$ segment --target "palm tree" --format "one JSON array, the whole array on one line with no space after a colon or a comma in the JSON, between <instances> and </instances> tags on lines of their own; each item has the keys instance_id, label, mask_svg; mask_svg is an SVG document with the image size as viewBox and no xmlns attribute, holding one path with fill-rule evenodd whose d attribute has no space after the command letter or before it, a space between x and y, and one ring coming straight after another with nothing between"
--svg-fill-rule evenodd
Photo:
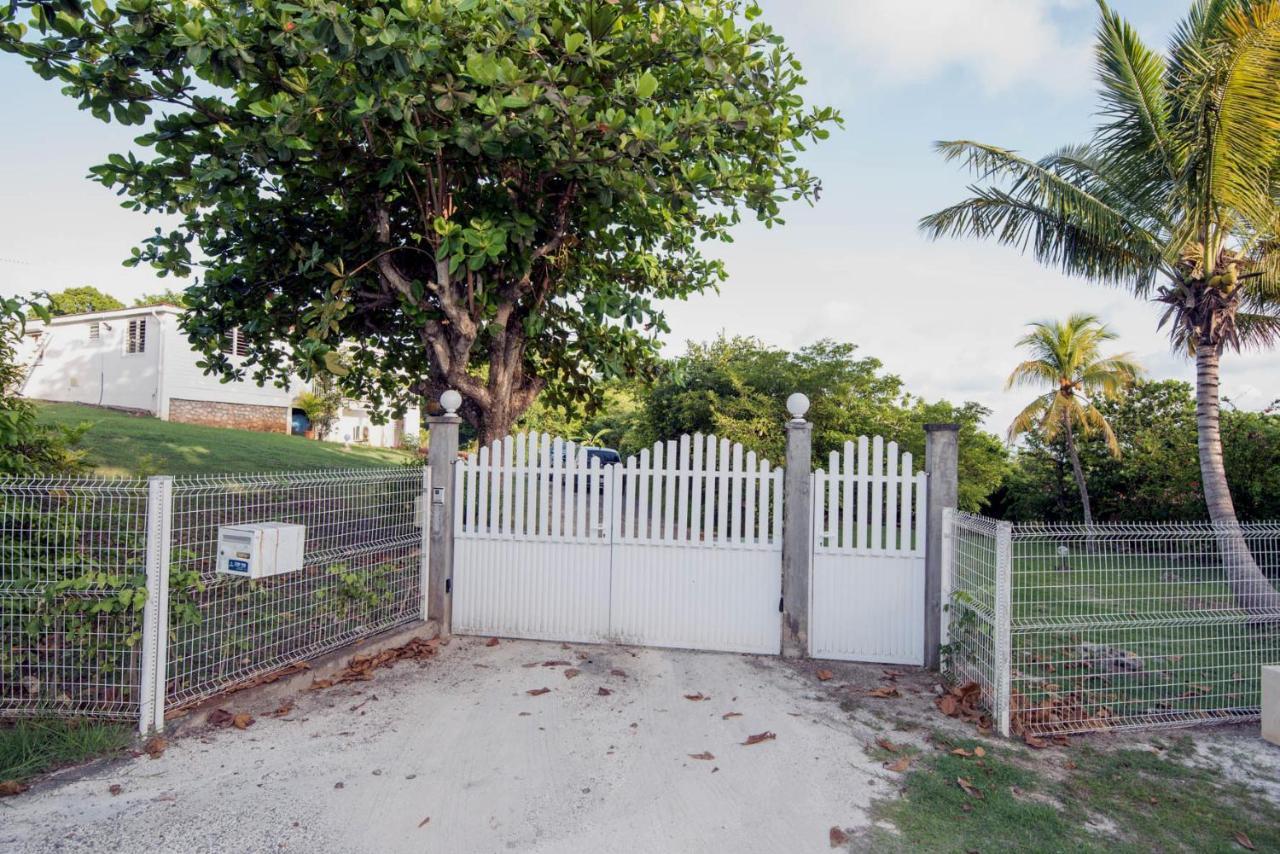
<instances>
[{"instance_id":1,"label":"palm tree","mask_svg":"<svg viewBox=\"0 0 1280 854\"><path fill-rule=\"evenodd\" d=\"M1159 325L1168 327L1174 348L1195 355L1199 457L1208 512L1218 528L1229 583L1240 607L1280 610L1280 598L1245 547L1224 471L1219 428L1219 362L1224 350L1274 345L1280 336L1280 40L1280 0L1197 0L1173 35L1167 58L1145 46L1130 26L1102 1L1096 50L1103 118L1090 143L1065 147L1035 162L1003 148L967 141L939 142L937 148L948 160L962 160L979 178L968 199L924 218L920 226L928 235L987 238L1031 252L1037 260L1098 283L1120 286L1165 306Z\"/></svg>"},{"instance_id":2,"label":"palm tree","mask_svg":"<svg viewBox=\"0 0 1280 854\"><path fill-rule=\"evenodd\" d=\"M1029 332L1018 341L1018 346L1027 349L1032 357L1017 366L1007 379L1006 390L1018 386L1032 386L1049 388L1025 407L1013 421L1008 432L1010 442L1031 431L1038 431L1048 441L1063 439L1081 498L1085 525L1091 528L1093 521L1088 491L1076 444L1076 434L1086 437L1101 434L1111 454L1119 458L1119 447L1114 431L1093 402L1099 397L1113 398L1138 378L1141 368L1128 353L1104 357L1100 352L1100 343L1115 340L1117 335L1092 315L1077 313L1062 321L1042 321L1031 324Z\"/></svg>"}]
</instances>

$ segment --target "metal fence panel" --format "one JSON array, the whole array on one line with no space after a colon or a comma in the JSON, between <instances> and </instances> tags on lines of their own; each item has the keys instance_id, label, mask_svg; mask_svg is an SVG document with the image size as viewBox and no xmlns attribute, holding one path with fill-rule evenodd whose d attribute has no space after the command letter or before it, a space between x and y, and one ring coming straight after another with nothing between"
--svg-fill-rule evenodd
<instances>
[{"instance_id":1,"label":"metal fence panel","mask_svg":"<svg viewBox=\"0 0 1280 854\"><path fill-rule=\"evenodd\" d=\"M421 468L406 468L174 479L170 566L170 602L166 708L183 706L282 667L344 646L359 638L421 619L424 482ZM302 570L255 580L216 573L218 527L257 522L285 522L305 525L305 560Z\"/></svg>"},{"instance_id":2,"label":"metal fence panel","mask_svg":"<svg viewBox=\"0 0 1280 854\"><path fill-rule=\"evenodd\" d=\"M944 566L944 585L950 592L946 606L945 644L942 657L943 667L948 679L956 684L975 683L980 690L980 705L990 712L995 712L1000 684L999 652L997 648L997 593L999 538L999 523L976 515L955 512L949 514L948 565Z\"/></svg>"},{"instance_id":3,"label":"metal fence panel","mask_svg":"<svg viewBox=\"0 0 1280 854\"><path fill-rule=\"evenodd\" d=\"M1072 525L1012 525L956 513L950 518L950 640L945 661L953 682L976 682L998 729L1032 737L1048 735L1258 719L1260 712L1260 672L1263 665L1280 663L1280 613L1267 612L1239 594L1248 587L1231 584L1230 573L1249 562L1274 586L1280 583L1280 525L1262 522L1220 527L1212 524Z\"/></svg>"},{"instance_id":4,"label":"metal fence panel","mask_svg":"<svg viewBox=\"0 0 1280 854\"><path fill-rule=\"evenodd\" d=\"M148 487L142 480L86 478L0 478L0 716L70 715L135 720L141 710L143 609L147 599L145 560Z\"/></svg>"},{"instance_id":5,"label":"metal fence panel","mask_svg":"<svg viewBox=\"0 0 1280 854\"><path fill-rule=\"evenodd\" d=\"M1239 562L1244 552L1274 584L1280 579L1280 526L1264 523L1221 526L1207 524L1015 526L1011 632L1013 729L1038 735L1253 719L1260 715L1260 666L1280 662L1280 614L1264 614L1233 594L1227 571L1228 562Z\"/></svg>"}]
</instances>

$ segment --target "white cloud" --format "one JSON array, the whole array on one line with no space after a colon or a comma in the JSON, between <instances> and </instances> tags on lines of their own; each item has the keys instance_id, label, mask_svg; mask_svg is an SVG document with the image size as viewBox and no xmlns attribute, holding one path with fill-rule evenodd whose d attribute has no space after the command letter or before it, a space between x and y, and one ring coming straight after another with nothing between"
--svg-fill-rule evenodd
<instances>
[{"instance_id":1,"label":"white cloud","mask_svg":"<svg viewBox=\"0 0 1280 854\"><path fill-rule=\"evenodd\" d=\"M1076 93L1092 83L1092 35L1078 32L1070 38L1054 13L1081 7L1081 0L791 0L784 5L771 5L772 16L790 36L794 29L786 22L804 20L818 23L810 32L794 32L798 38L836 45L851 64L871 72L876 81L888 84L918 83L958 72L972 74L988 94L1001 94L1017 86L1034 86L1055 93Z\"/></svg>"}]
</instances>

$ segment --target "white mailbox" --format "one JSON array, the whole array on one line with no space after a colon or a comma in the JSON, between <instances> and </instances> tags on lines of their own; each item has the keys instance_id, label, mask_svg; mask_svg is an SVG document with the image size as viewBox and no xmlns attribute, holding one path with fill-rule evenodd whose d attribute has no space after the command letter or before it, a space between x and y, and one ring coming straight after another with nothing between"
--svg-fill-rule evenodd
<instances>
[{"instance_id":1,"label":"white mailbox","mask_svg":"<svg viewBox=\"0 0 1280 854\"><path fill-rule=\"evenodd\" d=\"M217 572L254 579L296 571L303 567L305 529L304 525L274 522L219 527Z\"/></svg>"}]
</instances>

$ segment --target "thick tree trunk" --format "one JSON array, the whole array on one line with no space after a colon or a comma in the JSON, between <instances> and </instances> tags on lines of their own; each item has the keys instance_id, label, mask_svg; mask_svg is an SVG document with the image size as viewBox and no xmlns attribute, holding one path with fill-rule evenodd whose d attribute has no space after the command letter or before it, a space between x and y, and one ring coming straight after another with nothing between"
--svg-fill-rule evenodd
<instances>
[{"instance_id":1,"label":"thick tree trunk","mask_svg":"<svg viewBox=\"0 0 1280 854\"><path fill-rule=\"evenodd\" d=\"M1085 478L1074 439L1073 431L1069 418L1064 417L1066 445L1074 476L1080 495L1083 511L1083 519L1092 539L1093 516Z\"/></svg>"},{"instance_id":2,"label":"thick tree trunk","mask_svg":"<svg viewBox=\"0 0 1280 854\"><path fill-rule=\"evenodd\" d=\"M1196 407L1199 457L1204 493L1209 516L1217 528L1227 582L1239 607L1253 610L1280 611L1280 596L1267 579L1252 556L1236 516L1225 472L1220 433L1219 372L1220 350L1212 343L1202 342L1196 349L1197 382Z\"/></svg>"}]
</instances>

